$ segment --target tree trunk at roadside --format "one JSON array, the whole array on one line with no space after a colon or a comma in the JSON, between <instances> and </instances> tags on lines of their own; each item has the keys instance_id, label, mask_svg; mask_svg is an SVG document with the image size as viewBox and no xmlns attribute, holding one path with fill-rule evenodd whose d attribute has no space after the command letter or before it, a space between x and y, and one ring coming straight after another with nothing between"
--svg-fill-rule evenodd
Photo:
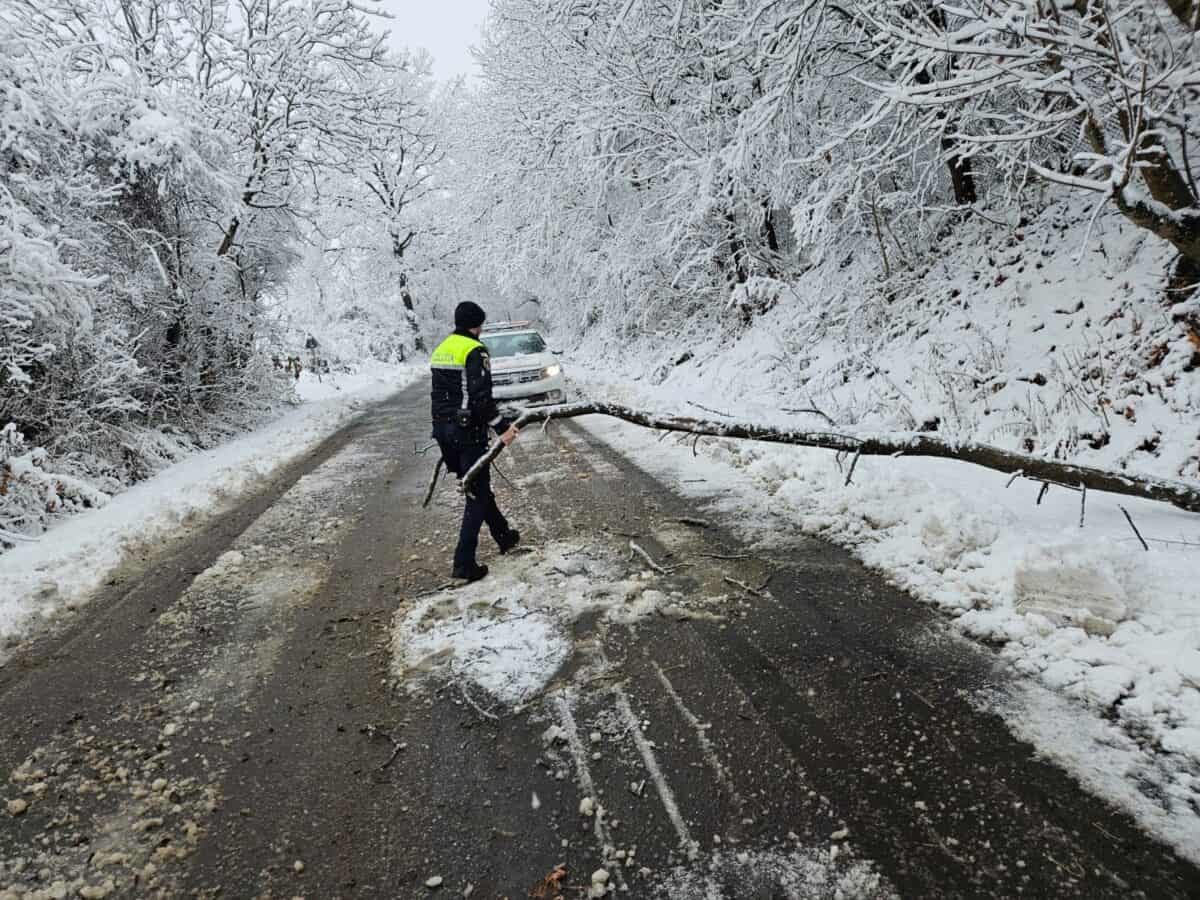
<instances>
[{"instance_id":1,"label":"tree trunk at roadside","mask_svg":"<svg viewBox=\"0 0 1200 900\"><path fill-rule=\"evenodd\" d=\"M956 205L962 206L974 204L977 200L977 192L971 158L957 155L955 140L944 136L941 140L941 145L950 174Z\"/></svg>"},{"instance_id":2,"label":"tree trunk at roadside","mask_svg":"<svg viewBox=\"0 0 1200 900\"><path fill-rule=\"evenodd\" d=\"M1197 6L1194 0L1166 0L1166 4L1172 13L1185 27L1196 30L1198 24L1197 13Z\"/></svg>"}]
</instances>

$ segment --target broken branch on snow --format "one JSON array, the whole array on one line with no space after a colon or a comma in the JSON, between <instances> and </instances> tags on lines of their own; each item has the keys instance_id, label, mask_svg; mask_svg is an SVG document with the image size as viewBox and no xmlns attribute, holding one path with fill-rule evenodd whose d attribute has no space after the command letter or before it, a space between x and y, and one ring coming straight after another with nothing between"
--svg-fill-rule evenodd
<instances>
[{"instance_id":1,"label":"broken branch on snow","mask_svg":"<svg viewBox=\"0 0 1200 900\"><path fill-rule=\"evenodd\" d=\"M587 415L608 415L649 429L826 449L863 456L920 456L959 460L1010 474L1017 471L1032 480L1085 486L1089 489L1166 502L1190 512L1200 512L1200 485L1176 480L1132 475L1038 457L974 441L955 441L924 433L864 434L806 431L735 422L716 422L688 417L662 415L615 404L586 402L526 410L515 420L518 428L552 419L567 419ZM497 440L461 479L464 489L500 454L505 445Z\"/></svg>"},{"instance_id":2,"label":"broken branch on snow","mask_svg":"<svg viewBox=\"0 0 1200 900\"><path fill-rule=\"evenodd\" d=\"M1134 523L1130 515L1124 506L1118 506L1145 551L1149 553L1149 546Z\"/></svg>"}]
</instances>

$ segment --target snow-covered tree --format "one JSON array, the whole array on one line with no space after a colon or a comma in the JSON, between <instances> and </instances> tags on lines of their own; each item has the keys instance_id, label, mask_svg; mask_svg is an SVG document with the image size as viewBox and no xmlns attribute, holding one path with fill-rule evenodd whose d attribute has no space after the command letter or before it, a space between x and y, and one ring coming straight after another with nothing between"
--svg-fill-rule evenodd
<instances>
[{"instance_id":1,"label":"snow-covered tree","mask_svg":"<svg viewBox=\"0 0 1200 900\"><path fill-rule=\"evenodd\" d=\"M47 4L19 3L0 7L0 428L8 428L0 466L9 475L0 497L0 532L30 531L63 504L30 500L40 493L20 490L42 472L65 491L81 477L107 491L146 474L191 446L213 440L248 421L287 384L267 375L276 328L268 302L284 285L342 184L357 178L372 149L410 125L396 110L390 74L403 68L384 51L384 36L368 4L346 0L53 0Z\"/></svg>"}]
</instances>

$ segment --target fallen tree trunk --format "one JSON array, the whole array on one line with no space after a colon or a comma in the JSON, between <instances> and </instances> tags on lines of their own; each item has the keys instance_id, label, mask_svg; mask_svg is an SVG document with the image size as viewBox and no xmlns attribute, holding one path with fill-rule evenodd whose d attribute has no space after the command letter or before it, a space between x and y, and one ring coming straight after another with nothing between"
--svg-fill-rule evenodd
<instances>
[{"instance_id":1,"label":"fallen tree trunk","mask_svg":"<svg viewBox=\"0 0 1200 900\"><path fill-rule=\"evenodd\" d=\"M657 414L610 403L579 403L526 410L516 421L517 426L587 415L606 415L652 429L687 433L692 435L742 439L827 449L864 456L923 456L958 460L1026 478L1166 502L1190 512L1200 512L1200 484L1128 474L1046 459L977 442L949 440L932 435L911 433L849 434L776 428L748 423L714 421ZM497 440L463 477L462 486L466 491L479 472L501 453L505 445Z\"/></svg>"}]
</instances>

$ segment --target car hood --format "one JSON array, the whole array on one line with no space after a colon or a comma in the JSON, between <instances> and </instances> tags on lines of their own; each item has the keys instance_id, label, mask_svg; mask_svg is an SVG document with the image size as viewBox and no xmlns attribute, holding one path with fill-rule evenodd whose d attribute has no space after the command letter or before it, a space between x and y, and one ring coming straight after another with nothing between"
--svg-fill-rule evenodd
<instances>
[{"instance_id":1,"label":"car hood","mask_svg":"<svg viewBox=\"0 0 1200 900\"><path fill-rule=\"evenodd\" d=\"M491 356L491 368L494 373L500 373L546 367L557 364L557 359L550 353L537 353L497 358Z\"/></svg>"}]
</instances>

